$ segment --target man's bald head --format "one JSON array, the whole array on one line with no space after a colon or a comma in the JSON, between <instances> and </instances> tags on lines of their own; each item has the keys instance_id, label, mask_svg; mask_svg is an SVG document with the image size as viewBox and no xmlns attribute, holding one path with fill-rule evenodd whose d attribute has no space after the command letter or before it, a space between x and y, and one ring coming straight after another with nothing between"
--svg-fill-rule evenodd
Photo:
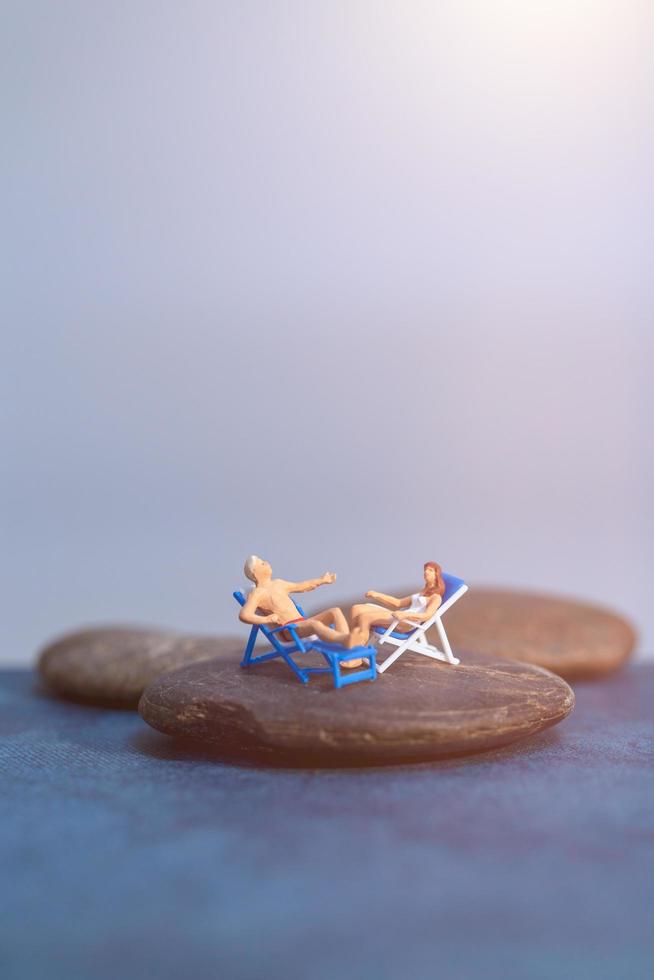
<instances>
[{"instance_id":1,"label":"man's bald head","mask_svg":"<svg viewBox=\"0 0 654 980\"><path fill-rule=\"evenodd\" d=\"M260 578L269 578L272 573L271 565L266 561L255 555L251 555L246 560L244 564L244 575L256 585Z\"/></svg>"}]
</instances>

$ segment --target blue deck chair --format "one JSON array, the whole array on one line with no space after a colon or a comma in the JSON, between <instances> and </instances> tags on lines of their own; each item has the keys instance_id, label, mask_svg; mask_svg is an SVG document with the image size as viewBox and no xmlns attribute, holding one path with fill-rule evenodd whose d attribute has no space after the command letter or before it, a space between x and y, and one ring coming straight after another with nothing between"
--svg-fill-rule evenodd
<instances>
[{"instance_id":1,"label":"blue deck chair","mask_svg":"<svg viewBox=\"0 0 654 980\"><path fill-rule=\"evenodd\" d=\"M445 572L442 576L446 586L442 601L436 612L429 620L419 624L409 633L397 631L396 626L402 621L401 610L388 628L381 626L373 627L372 633L377 640L378 646L388 643L398 648L381 664L377 666L378 673L382 673L389 667L408 649L414 652L458 666L459 661L453 654L442 621L442 615L469 589L464 581ZM427 630L435 625L442 644L442 650L428 643L426 636ZM413 622L407 619L403 621L408 624Z\"/></svg>"},{"instance_id":2,"label":"blue deck chair","mask_svg":"<svg viewBox=\"0 0 654 980\"><path fill-rule=\"evenodd\" d=\"M247 645L240 666L244 667L281 657L288 665L302 683L307 683L311 674L332 673L335 689L364 680L374 680L376 676L376 650L373 645L348 649L339 644L322 641L315 636L302 639L298 634L295 623L270 629L265 625L254 624L251 628ZM328 665L327 667L301 667L294 661L294 655L307 653L313 649L322 655ZM344 675L341 672L341 662L358 658L365 657L368 661L368 666L361 670L353 670ZM257 636L260 631L274 649L269 652L253 656ZM241 590L232 594L241 607L245 605L246 599ZM278 634L286 630L292 637L292 642L283 643ZM306 615L300 605L293 600L300 616Z\"/></svg>"}]
</instances>

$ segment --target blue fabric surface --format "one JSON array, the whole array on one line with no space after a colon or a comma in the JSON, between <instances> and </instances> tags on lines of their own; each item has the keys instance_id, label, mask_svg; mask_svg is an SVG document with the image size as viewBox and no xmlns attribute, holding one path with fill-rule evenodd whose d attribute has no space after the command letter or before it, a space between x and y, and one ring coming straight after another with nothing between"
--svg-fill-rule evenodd
<instances>
[{"instance_id":1,"label":"blue fabric surface","mask_svg":"<svg viewBox=\"0 0 654 980\"><path fill-rule=\"evenodd\" d=\"M653 668L639 665L604 683L577 686L577 708L563 724L515 747L462 760L413 767L351 771L292 771L235 767L183 747L148 729L136 714L95 709L45 698L28 671L0 672L0 812L1 826L0 973L2 980L155 977L300 978L540 978L565 977L622 980L652 976Z\"/></svg>"}]
</instances>

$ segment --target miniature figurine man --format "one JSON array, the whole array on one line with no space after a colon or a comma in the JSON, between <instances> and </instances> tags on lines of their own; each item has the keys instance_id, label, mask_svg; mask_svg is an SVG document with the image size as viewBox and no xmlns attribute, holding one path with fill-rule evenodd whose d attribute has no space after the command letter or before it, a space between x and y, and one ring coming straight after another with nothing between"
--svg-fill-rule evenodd
<instances>
[{"instance_id":1,"label":"miniature figurine man","mask_svg":"<svg viewBox=\"0 0 654 980\"><path fill-rule=\"evenodd\" d=\"M244 573L255 585L248 595L238 619L248 624L279 626L294 624L300 637L316 635L323 641L342 643L350 638L350 630L345 616L339 607L333 607L306 618L300 615L291 597L291 593L302 593L312 591L322 585L331 584L336 580L336 574L327 571L322 577L299 582L292 582L281 579L273 579L271 564L253 554L244 563ZM361 659L341 663L345 667L356 667L363 663ZM290 641L290 636L282 633L281 637Z\"/></svg>"}]
</instances>

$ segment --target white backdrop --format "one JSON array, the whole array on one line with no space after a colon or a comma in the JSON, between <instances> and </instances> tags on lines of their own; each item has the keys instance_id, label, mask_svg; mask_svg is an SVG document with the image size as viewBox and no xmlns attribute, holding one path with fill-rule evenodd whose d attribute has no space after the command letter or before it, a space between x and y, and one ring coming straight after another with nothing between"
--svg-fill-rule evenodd
<instances>
[{"instance_id":1,"label":"white backdrop","mask_svg":"<svg viewBox=\"0 0 654 980\"><path fill-rule=\"evenodd\" d=\"M326 3L49 3L5 1L0 57L3 130L2 310L3 434L2 662L27 662L50 635L87 622L141 621L204 631L235 629L232 592L247 553L263 553L286 578L338 571L334 596L418 580L422 561L433 558L468 580L570 593L625 610L642 630L644 653L654 648L648 569L652 532L652 337L653 7L631 1Z\"/></svg>"}]
</instances>

